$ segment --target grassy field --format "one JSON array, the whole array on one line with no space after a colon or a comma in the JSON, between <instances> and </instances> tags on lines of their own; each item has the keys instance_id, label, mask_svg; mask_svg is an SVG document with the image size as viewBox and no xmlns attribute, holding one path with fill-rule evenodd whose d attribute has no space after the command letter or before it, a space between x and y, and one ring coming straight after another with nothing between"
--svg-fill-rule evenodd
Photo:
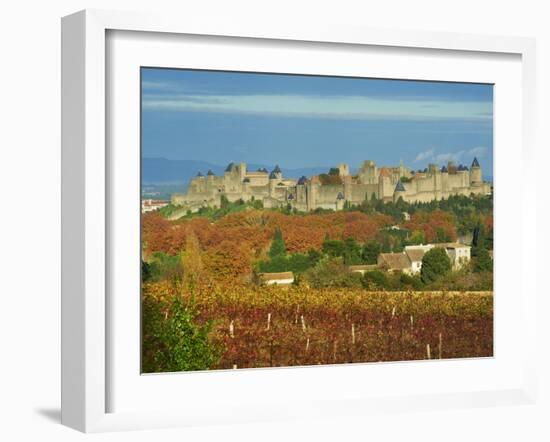
<instances>
[{"instance_id":1,"label":"grassy field","mask_svg":"<svg viewBox=\"0 0 550 442\"><path fill-rule=\"evenodd\" d=\"M311 289L299 286L281 287L256 287L244 285L212 285L195 288L191 293L179 284L160 282L145 285L143 291L144 300L159 309L168 318L173 297L177 296L192 308L195 322L200 325L210 324L208 341L220 351L211 369L220 369L287 366L448 358L487 357L493 355L493 292L370 292L360 289ZM154 344L144 347L144 357L146 361L156 350ZM145 329L145 342L150 342Z\"/></svg>"}]
</instances>

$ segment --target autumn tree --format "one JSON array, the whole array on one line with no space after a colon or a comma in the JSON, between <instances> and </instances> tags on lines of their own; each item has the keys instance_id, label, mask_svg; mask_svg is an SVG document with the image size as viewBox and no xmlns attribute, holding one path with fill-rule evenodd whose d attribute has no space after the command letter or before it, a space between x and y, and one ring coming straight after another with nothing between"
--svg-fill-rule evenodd
<instances>
[{"instance_id":1,"label":"autumn tree","mask_svg":"<svg viewBox=\"0 0 550 442\"><path fill-rule=\"evenodd\" d=\"M188 233L185 250L181 256L181 262L184 273L184 282L188 287L195 286L201 277L203 270L203 266L201 254L201 251L197 237L194 233Z\"/></svg>"},{"instance_id":2,"label":"autumn tree","mask_svg":"<svg viewBox=\"0 0 550 442\"><path fill-rule=\"evenodd\" d=\"M246 243L238 243L228 240L224 240L219 244L207 250L204 256L204 260L205 266L211 276L216 279L234 278L244 276L252 272L251 255L250 245Z\"/></svg>"}]
</instances>

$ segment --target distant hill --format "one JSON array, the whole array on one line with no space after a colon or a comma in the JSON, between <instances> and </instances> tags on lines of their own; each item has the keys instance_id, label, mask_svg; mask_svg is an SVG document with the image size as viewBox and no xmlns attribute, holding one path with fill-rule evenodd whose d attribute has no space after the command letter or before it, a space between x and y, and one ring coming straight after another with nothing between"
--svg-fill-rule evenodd
<instances>
[{"instance_id":1,"label":"distant hill","mask_svg":"<svg viewBox=\"0 0 550 442\"><path fill-rule=\"evenodd\" d=\"M171 160L163 158L143 158L142 163L142 184L177 184L187 186L191 179L200 171L204 174L210 169L217 175L223 174L227 165L218 165L202 161L190 160ZM282 168L283 176L289 178L300 178L302 175L309 176L329 171L329 166L325 167L316 167L292 169L288 169ZM275 165L259 164L247 164L247 168L253 171L264 167L270 171L275 167Z\"/></svg>"}]
</instances>

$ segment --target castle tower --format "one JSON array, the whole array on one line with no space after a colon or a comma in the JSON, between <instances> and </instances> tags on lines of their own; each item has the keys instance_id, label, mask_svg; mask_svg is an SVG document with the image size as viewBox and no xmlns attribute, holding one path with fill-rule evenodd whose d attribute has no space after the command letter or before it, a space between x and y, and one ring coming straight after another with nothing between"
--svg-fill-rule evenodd
<instances>
[{"instance_id":1,"label":"castle tower","mask_svg":"<svg viewBox=\"0 0 550 442\"><path fill-rule=\"evenodd\" d=\"M470 170L470 185L473 186L478 186L482 184L482 173L480 165L476 157L475 157L472 163Z\"/></svg>"},{"instance_id":2,"label":"castle tower","mask_svg":"<svg viewBox=\"0 0 550 442\"><path fill-rule=\"evenodd\" d=\"M251 198L249 197L250 187L250 179L251 178L245 177L242 182L242 191L244 195L242 197L243 200L247 201Z\"/></svg>"},{"instance_id":3,"label":"castle tower","mask_svg":"<svg viewBox=\"0 0 550 442\"><path fill-rule=\"evenodd\" d=\"M240 178L241 182L245 178L247 170L246 163L243 163L241 162L238 167L239 168Z\"/></svg>"},{"instance_id":4,"label":"castle tower","mask_svg":"<svg viewBox=\"0 0 550 442\"><path fill-rule=\"evenodd\" d=\"M316 202L317 198L318 188L320 186L320 182L318 176L314 176L306 183L307 201L307 205L308 211L316 210Z\"/></svg>"},{"instance_id":5,"label":"castle tower","mask_svg":"<svg viewBox=\"0 0 550 442\"><path fill-rule=\"evenodd\" d=\"M307 194L307 186L306 188L307 178L303 175L298 181L296 187L296 204L306 209L307 210L308 201Z\"/></svg>"},{"instance_id":6,"label":"castle tower","mask_svg":"<svg viewBox=\"0 0 550 442\"><path fill-rule=\"evenodd\" d=\"M349 167L348 165L344 163L340 163L337 167L339 171L339 175L342 177L349 176L350 174Z\"/></svg>"},{"instance_id":7,"label":"castle tower","mask_svg":"<svg viewBox=\"0 0 550 442\"><path fill-rule=\"evenodd\" d=\"M336 210L343 210L344 206L345 200L344 194L341 192L339 192L337 196L336 203Z\"/></svg>"},{"instance_id":8,"label":"castle tower","mask_svg":"<svg viewBox=\"0 0 550 442\"><path fill-rule=\"evenodd\" d=\"M405 193L406 191L404 186L402 182L398 181L395 188L393 196L393 201L394 203L398 201L400 197L401 198L405 201Z\"/></svg>"},{"instance_id":9,"label":"castle tower","mask_svg":"<svg viewBox=\"0 0 550 442\"><path fill-rule=\"evenodd\" d=\"M401 177L405 176L405 172L406 172L404 164L402 159L400 159L399 166L399 177Z\"/></svg>"},{"instance_id":10,"label":"castle tower","mask_svg":"<svg viewBox=\"0 0 550 442\"><path fill-rule=\"evenodd\" d=\"M447 165L448 173L451 174L456 174L458 169L454 161L448 161Z\"/></svg>"},{"instance_id":11,"label":"castle tower","mask_svg":"<svg viewBox=\"0 0 550 442\"><path fill-rule=\"evenodd\" d=\"M277 185L282 179L282 174L281 170L277 164L274 169L272 171L269 176L269 192L270 196L274 196L275 194L275 189Z\"/></svg>"},{"instance_id":12,"label":"castle tower","mask_svg":"<svg viewBox=\"0 0 550 442\"><path fill-rule=\"evenodd\" d=\"M443 179L443 175L442 170L444 169L439 169L436 164L429 164L431 175L432 173L433 184L434 196L436 200L442 200L442 195L443 185L442 183ZM447 170L444 166L445 176L447 176Z\"/></svg>"},{"instance_id":13,"label":"castle tower","mask_svg":"<svg viewBox=\"0 0 550 442\"><path fill-rule=\"evenodd\" d=\"M393 193L393 189L391 183L391 179L389 171L385 168L381 168L378 181L378 198L384 200L392 197Z\"/></svg>"},{"instance_id":14,"label":"castle tower","mask_svg":"<svg viewBox=\"0 0 550 442\"><path fill-rule=\"evenodd\" d=\"M362 165L360 169L358 174L360 178L361 183L366 184L377 184L378 175L378 171L374 161L370 160L365 160Z\"/></svg>"},{"instance_id":15,"label":"castle tower","mask_svg":"<svg viewBox=\"0 0 550 442\"><path fill-rule=\"evenodd\" d=\"M204 176L201 172L199 170L195 178L197 185L197 189L195 189L199 192L205 192L206 190L206 181Z\"/></svg>"},{"instance_id":16,"label":"castle tower","mask_svg":"<svg viewBox=\"0 0 550 442\"><path fill-rule=\"evenodd\" d=\"M342 177L342 178L344 189L344 196L345 200L351 201L352 199L352 176L350 175L346 175Z\"/></svg>"},{"instance_id":17,"label":"castle tower","mask_svg":"<svg viewBox=\"0 0 550 442\"><path fill-rule=\"evenodd\" d=\"M443 198L447 196L447 194L449 186L449 171L447 167L443 166L440 171L441 173L441 189L440 187L441 193L441 198Z\"/></svg>"}]
</instances>

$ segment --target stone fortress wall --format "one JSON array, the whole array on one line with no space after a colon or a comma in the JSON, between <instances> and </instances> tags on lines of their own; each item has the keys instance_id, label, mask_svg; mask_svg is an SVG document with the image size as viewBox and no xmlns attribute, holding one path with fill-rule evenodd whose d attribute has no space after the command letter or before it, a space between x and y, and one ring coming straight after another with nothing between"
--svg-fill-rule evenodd
<instances>
[{"instance_id":1,"label":"stone fortress wall","mask_svg":"<svg viewBox=\"0 0 550 442\"><path fill-rule=\"evenodd\" d=\"M278 165L270 172L265 169L254 171L248 171L245 163L230 163L225 170L224 174L217 176L210 170L205 176L200 172L192 179L186 194L172 194L172 204L184 207L193 212L202 207L220 207L222 195L230 202L239 200L248 201L261 200L265 208L275 208L289 205L300 211L310 211L319 208L341 210L346 202L353 205L362 203L366 198L373 198L396 202L400 198L407 202L426 202L447 198L452 195L486 195L491 193L491 185L483 180L481 167L476 157L469 168L462 165L456 166L452 161L440 168L436 164L431 164L423 170L414 171L404 166L402 161L399 166L378 168L372 160L364 161L356 175L351 174L348 165L340 164L333 170L330 181L326 182L326 176L320 175L295 179L285 179Z\"/></svg>"}]
</instances>

